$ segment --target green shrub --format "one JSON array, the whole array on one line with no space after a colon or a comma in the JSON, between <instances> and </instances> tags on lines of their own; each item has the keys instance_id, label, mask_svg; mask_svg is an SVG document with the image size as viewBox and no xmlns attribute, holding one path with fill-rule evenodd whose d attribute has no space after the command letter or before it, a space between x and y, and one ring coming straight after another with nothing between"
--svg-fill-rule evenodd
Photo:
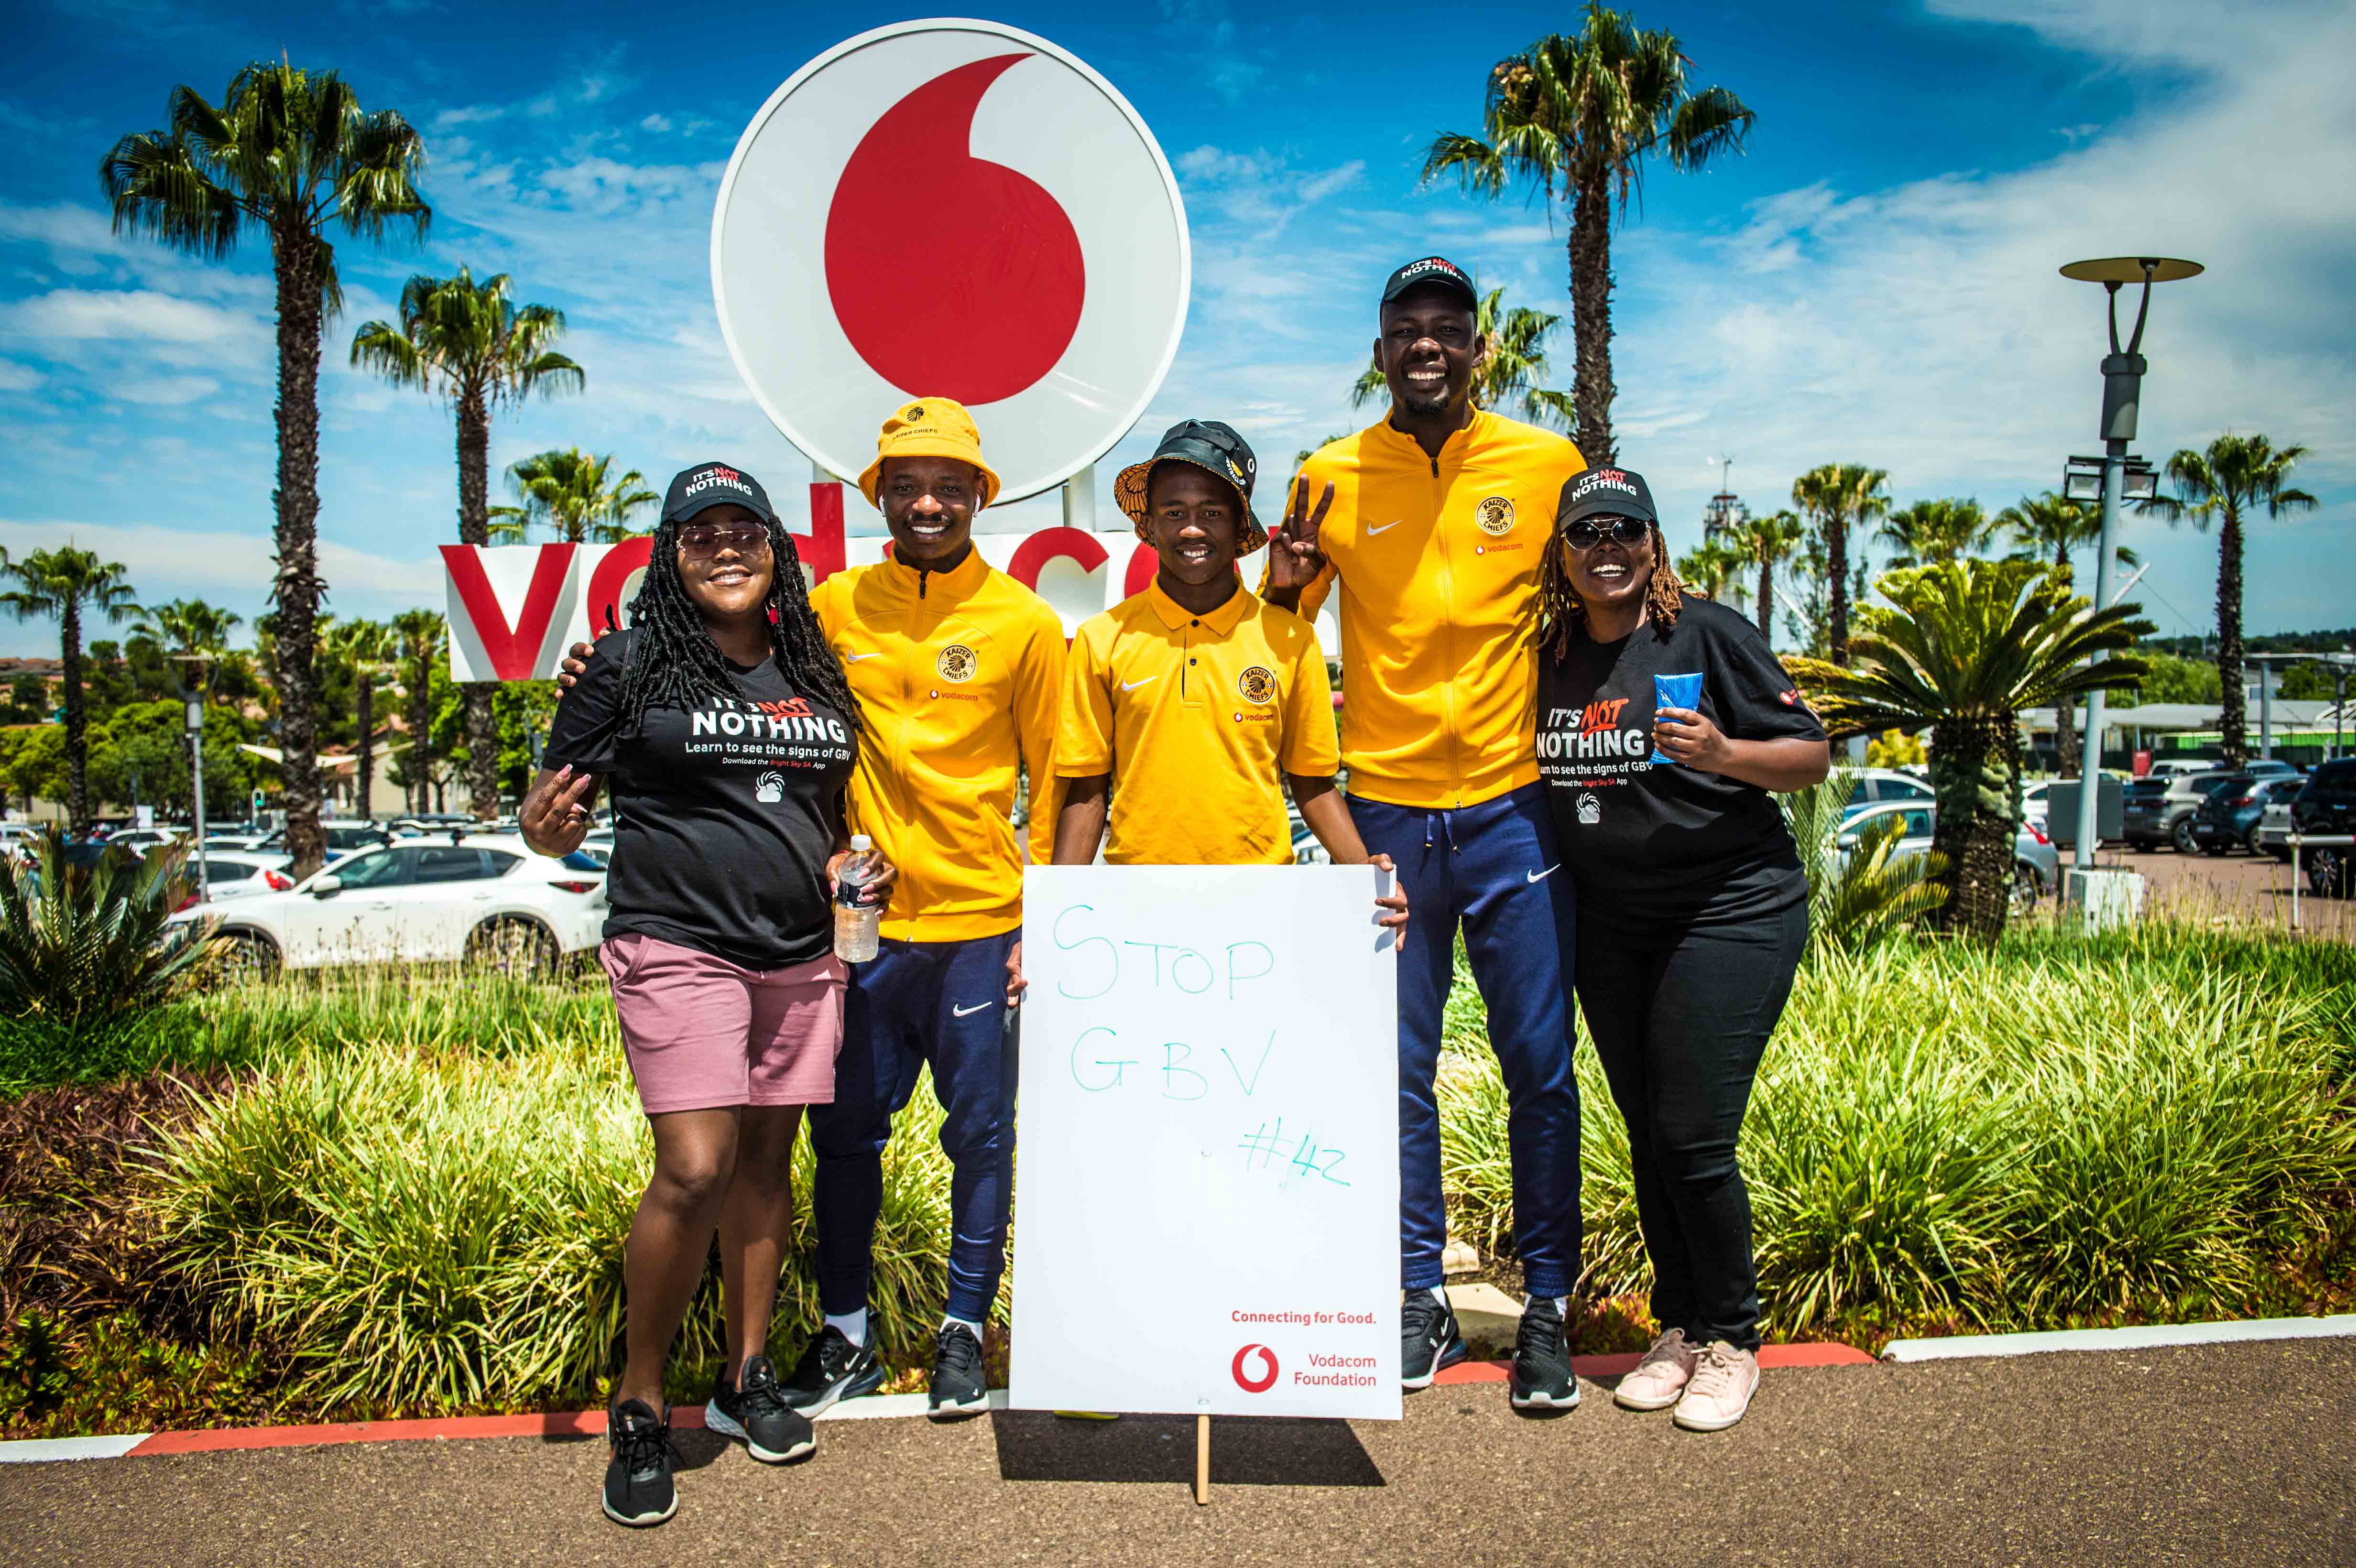
<instances>
[{"instance_id":1,"label":"green shrub","mask_svg":"<svg viewBox=\"0 0 2356 1568\"><path fill-rule=\"evenodd\" d=\"M622 1245L650 1168L651 1138L609 1025L603 1031L539 1036L505 1055L430 1051L407 1043L288 1054L214 1102L193 1127L167 1141L158 1157L160 1197L184 1264L209 1291L221 1339L257 1337L292 1357L297 1392L330 1404L357 1403L385 1410L440 1410L592 1398L616 1360L623 1309ZM948 1165L937 1146L938 1107L924 1093L903 1115L885 1158L884 1210L876 1238L875 1327L884 1349L903 1354L929 1342L946 1285ZM776 1312L781 1360L817 1316L807 1139L796 1150L796 1222ZM723 1351L716 1270L696 1299L672 1365L675 1385L698 1392Z\"/></svg>"},{"instance_id":2,"label":"green shrub","mask_svg":"<svg viewBox=\"0 0 2356 1568\"><path fill-rule=\"evenodd\" d=\"M123 848L107 849L87 866L71 865L59 834L52 827L38 840L32 863L0 857L0 1017L37 1019L70 1034L105 1027L123 1016L164 1002L185 984L206 946L202 927L166 925L186 894L180 847L164 844L140 859Z\"/></svg>"},{"instance_id":3,"label":"green shrub","mask_svg":"<svg viewBox=\"0 0 2356 1568\"><path fill-rule=\"evenodd\" d=\"M2210 944L2207 933L2147 926L2131 937L2088 944L2041 936L1986 953L1939 941L1893 941L1862 955L1821 950L1804 970L1758 1083L1741 1141L1770 1330L1797 1336L1838 1324L1954 1320L1997 1328L2044 1327L2091 1317L2233 1315L2270 1297L2282 1267L2344 1238L2346 1194L2356 1185L2356 1127L2341 1086L2351 956L2279 942ZM1441 1073L1443 1173L1459 1232L1494 1244L1512 1226L1502 1085L1484 1041L1459 1034ZM1580 1051L1589 1285L1608 1293L1648 1285L1629 1187L1625 1135L1590 1049Z\"/></svg>"}]
</instances>

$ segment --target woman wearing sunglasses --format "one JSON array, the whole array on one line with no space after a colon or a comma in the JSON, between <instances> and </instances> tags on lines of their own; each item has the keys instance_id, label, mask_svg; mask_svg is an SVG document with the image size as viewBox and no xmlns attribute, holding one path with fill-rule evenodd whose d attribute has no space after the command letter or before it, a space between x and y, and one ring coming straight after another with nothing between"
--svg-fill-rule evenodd
<instances>
[{"instance_id":1,"label":"woman wearing sunglasses","mask_svg":"<svg viewBox=\"0 0 2356 1568\"><path fill-rule=\"evenodd\" d=\"M1615 1392L1618 1403L1641 1411L1674 1407L1678 1426L1718 1431L1741 1419L1757 1385L1758 1307L1748 1198L1735 1154L1756 1069L1788 996L1807 933L1806 880L1772 794L1812 786L1829 772L1828 741L1757 628L1733 611L1685 592L1669 564L1647 486L1635 473L1603 467L1567 483L1542 573L1537 758L1582 916L1565 965L1628 1134L1638 1219L1656 1278L1651 1304L1661 1335Z\"/></svg>"},{"instance_id":2,"label":"woman wearing sunglasses","mask_svg":"<svg viewBox=\"0 0 2356 1568\"><path fill-rule=\"evenodd\" d=\"M707 462L672 480L629 628L604 636L558 707L539 775L519 814L523 836L543 854L566 854L582 841L600 780L611 782L616 818L602 963L611 981L624 1047L653 1135L654 1168L626 1247L626 1364L612 1393L604 1511L624 1525L659 1524L676 1509L664 1364L718 1236L723 1277L726 1356L705 1414L710 1428L744 1441L754 1458L776 1464L811 1451L811 1423L786 1403L765 1347L790 1220L789 1157L805 1105L831 1102L843 1019L844 965L831 953L830 883L847 845L841 796L860 745L859 712L811 609L797 556L756 480L730 465ZM892 880L888 868L864 896L880 903Z\"/></svg>"}]
</instances>

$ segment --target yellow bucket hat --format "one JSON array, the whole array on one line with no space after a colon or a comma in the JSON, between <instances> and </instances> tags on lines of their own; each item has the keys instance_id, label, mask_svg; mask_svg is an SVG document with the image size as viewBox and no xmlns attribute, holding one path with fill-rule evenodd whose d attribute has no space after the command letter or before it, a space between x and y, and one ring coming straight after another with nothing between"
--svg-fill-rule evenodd
<instances>
[{"instance_id":1,"label":"yellow bucket hat","mask_svg":"<svg viewBox=\"0 0 2356 1568\"><path fill-rule=\"evenodd\" d=\"M884 421L877 442L877 455L860 476L860 486L867 500L880 509L878 488L883 463L889 457L939 456L968 462L979 470L982 487L981 506L993 503L1001 481L981 454L978 429L964 406L946 398L919 398L901 406Z\"/></svg>"}]
</instances>

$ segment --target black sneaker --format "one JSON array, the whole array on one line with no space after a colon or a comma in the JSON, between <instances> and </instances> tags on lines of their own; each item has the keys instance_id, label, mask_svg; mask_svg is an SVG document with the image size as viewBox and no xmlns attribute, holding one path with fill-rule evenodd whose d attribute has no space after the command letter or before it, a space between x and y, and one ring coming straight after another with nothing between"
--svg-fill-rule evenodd
<instances>
[{"instance_id":1,"label":"black sneaker","mask_svg":"<svg viewBox=\"0 0 2356 1568\"><path fill-rule=\"evenodd\" d=\"M768 1357L753 1357L744 1361L739 1384L734 1384L723 1374L705 1410L707 1428L730 1437L743 1439L752 1458L776 1465L810 1454L816 1445L810 1418L786 1403Z\"/></svg>"},{"instance_id":2,"label":"black sneaker","mask_svg":"<svg viewBox=\"0 0 2356 1568\"><path fill-rule=\"evenodd\" d=\"M927 1415L937 1420L958 1419L980 1413L988 1408L988 1392L982 1346L971 1330L960 1323L944 1324L937 1338L936 1361L929 1384Z\"/></svg>"},{"instance_id":3,"label":"black sneaker","mask_svg":"<svg viewBox=\"0 0 2356 1568\"><path fill-rule=\"evenodd\" d=\"M679 1457L670 1442L668 1408L659 1418L643 1401L632 1399L608 1410L608 1436L612 1456L604 1483L603 1511L617 1523L633 1527L655 1526L669 1520L676 1510L677 1499L672 1476Z\"/></svg>"},{"instance_id":4,"label":"black sneaker","mask_svg":"<svg viewBox=\"0 0 2356 1568\"><path fill-rule=\"evenodd\" d=\"M1451 1308L1427 1288L1407 1291L1401 1310L1402 1352L1402 1386L1410 1392L1428 1387L1440 1370L1464 1360L1468 1355Z\"/></svg>"},{"instance_id":5,"label":"black sneaker","mask_svg":"<svg viewBox=\"0 0 2356 1568\"><path fill-rule=\"evenodd\" d=\"M785 1403L813 1419L839 1401L875 1392L884 1381L885 1371L871 1345L854 1345L839 1328L828 1325L808 1347L780 1391Z\"/></svg>"},{"instance_id":6,"label":"black sneaker","mask_svg":"<svg viewBox=\"0 0 2356 1568\"><path fill-rule=\"evenodd\" d=\"M1510 1403L1516 1409L1571 1410L1581 1398L1568 1350L1564 1316L1551 1298L1537 1298L1526 1305L1520 1321L1509 1381Z\"/></svg>"}]
</instances>

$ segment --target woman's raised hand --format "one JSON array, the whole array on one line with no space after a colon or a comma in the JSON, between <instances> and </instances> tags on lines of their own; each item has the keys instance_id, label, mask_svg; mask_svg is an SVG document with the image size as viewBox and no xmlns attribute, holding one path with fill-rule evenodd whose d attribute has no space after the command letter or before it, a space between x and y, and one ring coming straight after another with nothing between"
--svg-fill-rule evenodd
<instances>
[{"instance_id":1,"label":"woman's raised hand","mask_svg":"<svg viewBox=\"0 0 2356 1568\"><path fill-rule=\"evenodd\" d=\"M552 856L570 854L584 840L592 816L586 801L597 788L599 774L575 773L570 763L552 773L543 771L519 807L519 823L521 835L537 851Z\"/></svg>"}]
</instances>

